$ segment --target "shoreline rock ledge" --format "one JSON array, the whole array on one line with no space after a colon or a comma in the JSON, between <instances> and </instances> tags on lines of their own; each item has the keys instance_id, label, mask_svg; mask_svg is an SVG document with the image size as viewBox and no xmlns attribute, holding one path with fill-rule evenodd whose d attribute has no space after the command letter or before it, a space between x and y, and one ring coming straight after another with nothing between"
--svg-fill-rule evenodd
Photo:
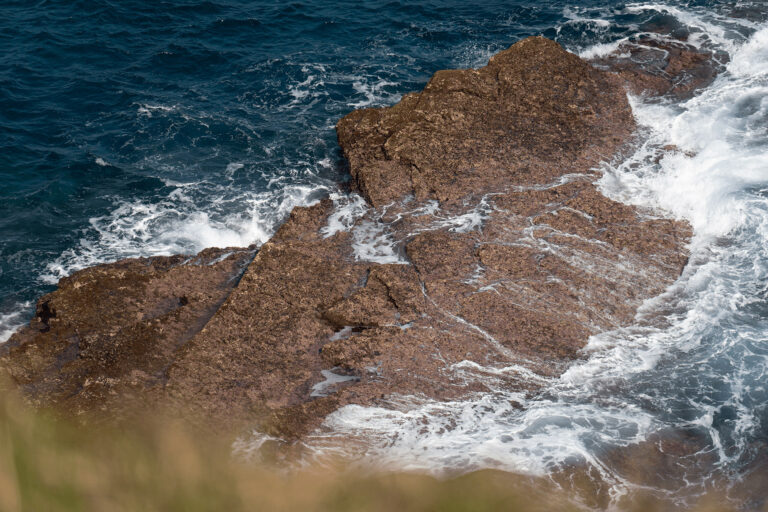
<instances>
[{"instance_id":1,"label":"shoreline rock ledge","mask_svg":"<svg viewBox=\"0 0 768 512\"><path fill-rule=\"evenodd\" d=\"M0 348L0 365L31 403L57 409L68 415L118 421L147 408L168 410L206 426L234 433L250 427L291 441L318 428L327 414L347 404L387 406L400 395L446 400L502 388L534 392L548 376L560 375L593 334L630 324L641 302L660 293L678 277L687 260L690 226L612 201L596 190L597 167L631 144L635 125L620 75L596 68L549 40L533 36L494 56L484 69L437 71L422 92L407 94L393 107L357 110L338 121L338 139L349 165L355 194L295 209L273 237L260 248L209 249L194 257L177 256L127 260L82 270L61 281L57 290L40 299L35 318Z\"/></svg>"}]
</instances>

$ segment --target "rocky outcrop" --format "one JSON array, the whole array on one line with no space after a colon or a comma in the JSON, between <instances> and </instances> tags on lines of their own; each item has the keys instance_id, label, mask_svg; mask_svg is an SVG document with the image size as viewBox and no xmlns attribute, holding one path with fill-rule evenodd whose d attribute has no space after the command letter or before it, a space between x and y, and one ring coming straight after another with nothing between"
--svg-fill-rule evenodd
<instances>
[{"instance_id":1,"label":"rocky outcrop","mask_svg":"<svg viewBox=\"0 0 768 512\"><path fill-rule=\"evenodd\" d=\"M0 363L32 401L70 411L103 410L110 417L131 406L149 403L178 408L183 414L235 430L247 425L284 438L298 438L317 426L329 412L349 403L387 405L391 396L414 394L443 400L497 388L535 390L542 376L559 374L579 352L591 334L631 323L640 302L663 291L685 266L689 226L609 200L596 189L597 167L630 144L635 124L619 77L597 69L547 39L530 37L495 56L484 69L438 71L420 93L408 94L394 107L354 111L337 124L339 142L349 162L353 186L367 201L366 208L351 196L294 210L276 234L256 252L210 250L188 261L181 257L130 260L81 271L62 281L58 290L41 299L36 318L4 347Z\"/></svg>"},{"instance_id":2,"label":"rocky outcrop","mask_svg":"<svg viewBox=\"0 0 768 512\"><path fill-rule=\"evenodd\" d=\"M421 93L408 94L393 108L358 110L343 118L337 126L339 141L350 163L351 173L359 190L373 206L381 206L412 194L416 200L437 199L443 204L490 192L504 192L512 185L519 187L548 184L562 177L565 170L586 172L602 158L610 158L632 131L633 121L622 90L611 75L597 72L577 57L562 50L556 43L543 39L528 39L491 58L487 66L478 70L437 71Z\"/></svg>"},{"instance_id":3,"label":"rocky outcrop","mask_svg":"<svg viewBox=\"0 0 768 512\"><path fill-rule=\"evenodd\" d=\"M654 96L670 96L679 99L686 99L694 95L696 91L709 85L724 68L728 58L726 53L712 51L695 46L687 41L688 37L684 34L677 39L669 37L657 37L647 34L634 37L620 44L614 52L593 60L592 64L601 68L610 70L626 81L631 93Z\"/></svg>"}]
</instances>

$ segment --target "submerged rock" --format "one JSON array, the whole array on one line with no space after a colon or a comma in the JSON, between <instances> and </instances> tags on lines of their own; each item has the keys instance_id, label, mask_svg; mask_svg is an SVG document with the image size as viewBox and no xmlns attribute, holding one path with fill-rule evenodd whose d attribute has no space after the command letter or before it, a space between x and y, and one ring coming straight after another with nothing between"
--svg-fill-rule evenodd
<instances>
[{"instance_id":1,"label":"submerged rock","mask_svg":"<svg viewBox=\"0 0 768 512\"><path fill-rule=\"evenodd\" d=\"M621 79L625 80L631 92L639 95L662 96L674 97L679 100L691 97L698 91L711 84L727 63L728 55L723 52L717 52L695 46L687 41L687 35L678 39L659 37L649 34L634 37L622 43L611 53L592 60L592 64L615 72Z\"/></svg>"},{"instance_id":2,"label":"submerged rock","mask_svg":"<svg viewBox=\"0 0 768 512\"><path fill-rule=\"evenodd\" d=\"M422 92L407 95L394 107L353 111L337 124L339 143L350 164L353 185L369 205L354 215L339 216L346 203L327 199L307 208L296 208L275 235L256 252L208 250L189 262L182 257L129 260L82 271L61 281L58 290L40 300L37 317L2 349L1 364L32 402L73 411L102 410L109 417L147 403L177 408L180 414L233 431L248 426L288 440L301 437L319 425L327 414L346 404L387 404L398 394L450 399L493 389L535 390L544 377L561 373L594 333L630 324L641 301L663 292L685 266L689 226L607 199L596 189L597 165L617 155L631 140L635 125L620 78L594 67L545 38L529 38L494 56L485 68L436 72Z\"/></svg>"}]
</instances>

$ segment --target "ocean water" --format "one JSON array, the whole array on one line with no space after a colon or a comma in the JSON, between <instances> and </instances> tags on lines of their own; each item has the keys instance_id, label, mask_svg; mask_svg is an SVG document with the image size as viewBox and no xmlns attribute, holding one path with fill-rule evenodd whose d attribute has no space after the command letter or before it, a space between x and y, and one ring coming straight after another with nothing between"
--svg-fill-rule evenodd
<instances>
[{"instance_id":1,"label":"ocean water","mask_svg":"<svg viewBox=\"0 0 768 512\"><path fill-rule=\"evenodd\" d=\"M310 1L287 3L256 1L4 1L0 10L0 343L31 317L37 297L53 289L57 280L82 267L126 257L195 252L209 246L241 246L265 241L295 205L307 204L328 193L345 203L328 229L343 229L365 206L344 191L347 174L335 140L334 122L354 108L393 104L406 92L420 89L437 69L482 66L491 55L525 36L543 34L586 57L601 55L639 34L688 35L689 41L717 53L726 69L713 84L686 102L631 100L645 141L625 160L605 163L601 188L611 198L652 207L691 222L695 231L691 261L683 276L662 296L645 304L633 326L591 338L583 359L533 399L498 391L459 403L437 403L406 397L393 409L346 407L331 416L309 445L318 453L335 450L334 438L363 438L346 456L376 461L380 467L441 472L492 467L539 475L553 474L569 464L586 464L608 484L614 501L641 485L619 469L609 454L663 432L685 432L698 448L680 460L679 472L659 493L681 503L718 480L726 490L758 471L768 451L768 6L763 1L673 1L658 3L489 1L478 4L454 1ZM355 234L361 258L398 262L375 225ZM739 502L746 507L760 505L766 497L757 492ZM683 152L664 155L663 146L675 143ZM478 219L445 219L459 226Z\"/></svg>"}]
</instances>

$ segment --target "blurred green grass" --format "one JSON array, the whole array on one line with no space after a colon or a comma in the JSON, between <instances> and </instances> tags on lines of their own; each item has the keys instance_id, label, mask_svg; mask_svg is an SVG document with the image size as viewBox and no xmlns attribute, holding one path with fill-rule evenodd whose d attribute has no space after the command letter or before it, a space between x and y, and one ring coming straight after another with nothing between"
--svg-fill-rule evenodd
<instances>
[{"instance_id":1,"label":"blurred green grass","mask_svg":"<svg viewBox=\"0 0 768 512\"><path fill-rule=\"evenodd\" d=\"M383 474L372 476L356 476L352 471L311 469L291 474L255 464L248 464L232 459L229 443L201 439L179 423L151 418L124 428L95 423L84 426L57 419L50 413L32 410L7 393L0 401L0 508L3 512L32 511L368 511L376 512L443 511L551 510L555 501L538 492L538 504L532 502L530 493L526 495L531 480L499 472L480 472L449 480L439 480L428 476L409 474ZM572 509L560 499L558 510Z\"/></svg>"},{"instance_id":2,"label":"blurred green grass","mask_svg":"<svg viewBox=\"0 0 768 512\"><path fill-rule=\"evenodd\" d=\"M575 504L550 482L496 471L481 471L450 479L441 479L407 473L364 475L349 470L309 469L290 474L263 465L242 463L231 456L231 443L192 431L180 423L150 415L121 428L90 421L74 423L55 418L53 414L29 409L11 393L3 392L0 398L0 512L93 511L229 511L391 512L430 511L461 512L578 510ZM638 501L629 507L633 510L666 510L657 504ZM576 491L582 494L594 492L587 477ZM716 505L701 510L724 510Z\"/></svg>"}]
</instances>

